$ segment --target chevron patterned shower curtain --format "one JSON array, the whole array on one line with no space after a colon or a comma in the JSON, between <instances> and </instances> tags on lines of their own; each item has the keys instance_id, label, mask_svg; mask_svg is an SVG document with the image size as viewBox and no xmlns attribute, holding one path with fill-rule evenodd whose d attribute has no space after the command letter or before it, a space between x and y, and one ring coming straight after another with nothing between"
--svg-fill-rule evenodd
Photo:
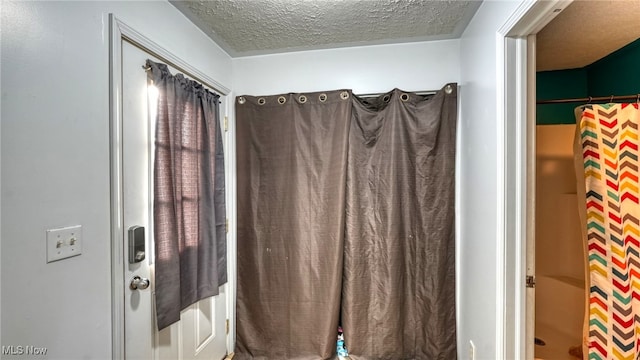
<instances>
[{"instance_id":1,"label":"chevron patterned shower curtain","mask_svg":"<svg viewBox=\"0 0 640 360\"><path fill-rule=\"evenodd\" d=\"M585 331L590 359L637 359L640 353L640 212L638 178L639 162L639 133L640 113L637 103L621 104L587 105L583 109L579 124L579 141L581 146L585 185L586 217L584 222L588 248L589 286L588 327Z\"/></svg>"}]
</instances>

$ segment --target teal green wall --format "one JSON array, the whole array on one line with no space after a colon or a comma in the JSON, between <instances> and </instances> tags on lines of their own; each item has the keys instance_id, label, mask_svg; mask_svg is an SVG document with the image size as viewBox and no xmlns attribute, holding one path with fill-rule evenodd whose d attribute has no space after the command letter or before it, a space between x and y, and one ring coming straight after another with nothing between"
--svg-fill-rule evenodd
<instances>
[{"instance_id":1,"label":"teal green wall","mask_svg":"<svg viewBox=\"0 0 640 360\"><path fill-rule=\"evenodd\" d=\"M631 95L640 93L640 38L622 48L595 62L583 68L553 71L537 72L536 96L538 100L608 96L613 95ZM575 124L574 109L581 103L571 103L569 104L547 104L537 105L537 124Z\"/></svg>"},{"instance_id":2,"label":"teal green wall","mask_svg":"<svg viewBox=\"0 0 640 360\"><path fill-rule=\"evenodd\" d=\"M536 95L537 99L553 99L580 98L589 96L588 89L587 68L565 70L537 72L536 81ZM575 123L574 116L574 108L580 104L570 103L568 104L546 104L537 106L537 124L568 124Z\"/></svg>"},{"instance_id":3,"label":"teal green wall","mask_svg":"<svg viewBox=\"0 0 640 360\"><path fill-rule=\"evenodd\" d=\"M595 62L587 67L588 75L588 87L591 96L630 95L640 93L640 38L626 46L604 58Z\"/></svg>"}]
</instances>

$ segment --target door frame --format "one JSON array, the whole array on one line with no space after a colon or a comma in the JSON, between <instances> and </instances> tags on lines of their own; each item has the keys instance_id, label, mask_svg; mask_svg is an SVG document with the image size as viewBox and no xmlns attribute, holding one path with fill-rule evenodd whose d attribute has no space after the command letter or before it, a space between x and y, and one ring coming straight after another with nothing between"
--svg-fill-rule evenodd
<instances>
[{"instance_id":1,"label":"door frame","mask_svg":"<svg viewBox=\"0 0 640 360\"><path fill-rule=\"evenodd\" d=\"M113 14L109 14L109 74L110 182L111 263L112 359L125 359L124 336L125 322L124 239L123 218L122 137L122 105L121 101L122 89L122 41L126 41L158 58L196 80L208 86L226 97L226 112L234 103L230 98L231 90L219 82L195 68L120 20ZM235 271L236 267L235 246L235 231L228 231L227 236L228 247L227 255L228 273L227 292L227 315L229 322L229 331L227 335L227 352L234 348L235 316ZM225 141L226 158L228 162L226 174L226 188L227 216L230 223L235 225L235 138L228 130Z\"/></svg>"},{"instance_id":2,"label":"door frame","mask_svg":"<svg viewBox=\"0 0 640 360\"><path fill-rule=\"evenodd\" d=\"M498 261L497 284L496 354L499 359L533 359L535 322L534 313L535 300L533 289L527 292L525 276L534 275L535 223L535 95L535 35L574 0L528 0L523 2L496 33L497 54L498 149L498 225L497 257Z\"/></svg>"}]
</instances>

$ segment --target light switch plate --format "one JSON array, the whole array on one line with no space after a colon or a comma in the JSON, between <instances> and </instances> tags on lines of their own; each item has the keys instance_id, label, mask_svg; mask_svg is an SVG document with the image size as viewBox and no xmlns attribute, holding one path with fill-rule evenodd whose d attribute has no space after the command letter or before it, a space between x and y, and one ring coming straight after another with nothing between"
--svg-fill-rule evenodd
<instances>
[{"instance_id":1,"label":"light switch plate","mask_svg":"<svg viewBox=\"0 0 640 360\"><path fill-rule=\"evenodd\" d=\"M82 251L82 229L80 225L56 229L51 229L46 231L47 255L47 263L75 256L80 255Z\"/></svg>"}]
</instances>

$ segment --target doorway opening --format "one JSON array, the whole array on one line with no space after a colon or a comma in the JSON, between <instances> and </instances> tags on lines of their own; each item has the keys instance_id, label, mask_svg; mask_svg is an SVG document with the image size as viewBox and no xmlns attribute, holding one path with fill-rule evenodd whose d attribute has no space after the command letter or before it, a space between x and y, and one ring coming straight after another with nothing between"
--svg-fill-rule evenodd
<instances>
[{"instance_id":1,"label":"doorway opening","mask_svg":"<svg viewBox=\"0 0 640 360\"><path fill-rule=\"evenodd\" d=\"M627 101L620 98L640 92L640 85L633 75L640 59L640 30L637 25L640 8L636 2L596 2L574 1L536 35L536 133L535 260L536 278L535 301L535 337L546 340L546 346L535 345L534 353L535 359L581 359L589 355L588 341L592 341L589 312L591 295L590 269L596 260L610 262L616 260L592 256L593 240L587 240L587 224L592 224L586 215L591 198L585 196L585 161L583 157L583 141L580 136L585 131L578 125L588 103L599 104L636 101L636 95ZM611 170L615 183L624 186L624 169L614 165ZM606 200L605 211L610 215L616 205ZM616 271L615 266L604 272L609 276ZM627 265L621 270L628 277ZM622 144L625 138L615 136Z\"/></svg>"},{"instance_id":2,"label":"doorway opening","mask_svg":"<svg viewBox=\"0 0 640 360\"><path fill-rule=\"evenodd\" d=\"M504 290L504 312L503 345L505 358L544 359L548 358L569 359L582 358L583 326L587 295L584 288L586 271L584 245L580 231L581 225L578 219L576 190L570 184L574 180L573 139L576 123L572 110L581 103L568 104L570 120L564 126L556 124L554 128L536 128L536 94L540 79L536 72L536 54L544 49L540 43L546 27L558 16L566 11L572 1L553 1L523 4L519 12L498 32L504 36L504 195ZM551 332L541 334L540 320L570 316L558 330L563 334ZM545 206L564 216L557 217L560 229L549 233L548 229L541 229L548 214L540 213ZM559 301L547 298L554 287L563 287L574 294L563 296L563 301L573 297L570 304L561 305ZM550 244L565 248L536 260L537 247L548 248ZM577 252L579 256L572 259L554 259L560 252ZM597 30L609 36L607 27L600 26ZM552 303L555 309L542 309L545 303ZM625 91L612 91L611 95L627 95ZM558 353L549 353L557 344L560 349ZM579 27L580 35L585 37L585 27ZM566 31L554 35L566 38ZM567 334L567 341L559 341L561 336ZM561 175L567 177L563 180L553 179ZM576 7L590 2L576 2ZM535 281L527 281L528 276L535 277ZM620 11L629 12L631 8L627 7ZM548 178L536 180L536 175ZM577 98L600 94L586 94ZM637 86L631 93L638 93ZM608 8L614 14L616 9ZM557 241L573 239L562 243Z\"/></svg>"}]
</instances>

